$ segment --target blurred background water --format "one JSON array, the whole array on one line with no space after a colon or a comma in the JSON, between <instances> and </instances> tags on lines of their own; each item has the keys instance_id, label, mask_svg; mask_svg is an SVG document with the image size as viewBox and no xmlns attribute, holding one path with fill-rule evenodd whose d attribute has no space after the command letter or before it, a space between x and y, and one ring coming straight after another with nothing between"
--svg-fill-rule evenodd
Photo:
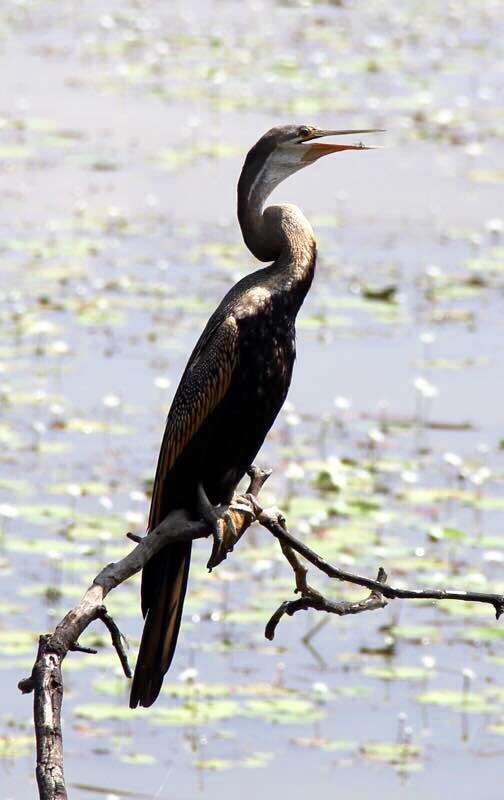
<instances>
[{"instance_id":1,"label":"blurred background water","mask_svg":"<svg viewBox=\"0 0 504 800\"><path fill-rule=\"evenodd\" d=\"M38 632L47 631L80 596L101 565L128 552L127 530L142 531L165 416L188 354L210 313L231 284L256 265L243 244L235 218L235 187L245 152L273 124L296 122L331 127L384 127L387 135L368 138L386 149L334 156L280 186L273 198L299 204L315 227L320 253L315 283L299 319L298 356L290 398L258 460L275 471L262 496L286 510L292 530L334 562L370 576L383 564L396 584L503 591L503 234L502 6L497 2L242 2L3 1L0 11L1 308L0 375L0 569L2 584L0 635L0 797L19 800L36 795L30 702L15 686L32 666ZM267 532L252 530L230 559L210 576L204 569L209 544L197 544L180 644L162 696L152 710L129 712L128 688L104 632L96 625L81 642L99 649L98 656L71 654L65 663L64 733L66 773L72 797L222 798L318 794L439 799L455 788L459 798L499 799L504 726L502 629L489 609L468 604L399 603L357 618L331 619L308 613L283 621L272 644L263 639L264 624L280 601L292 597L292 578ZM137 579L113 593L108 604L129 640L133 662L141 629ZM310 573L310 579L336 598L362 597L355 588L331 584Z\"/></svg>"}]
</instances>

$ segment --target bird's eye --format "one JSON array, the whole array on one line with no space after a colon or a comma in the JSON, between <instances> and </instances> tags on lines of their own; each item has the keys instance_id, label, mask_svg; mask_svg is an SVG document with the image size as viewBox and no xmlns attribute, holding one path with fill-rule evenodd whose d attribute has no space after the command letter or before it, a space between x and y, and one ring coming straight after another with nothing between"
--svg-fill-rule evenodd
<instances>
[{"instance_id":1,"label":"bird's eye","mask_svg":"<svg viewBox=\"0 0 504 800\"><path fill-rule=\"evenodd\" d=\"M311 130L308 126L303 126L299 128L299 135L302 137L306 137L310 135L311 134Z\"/></svg>"}]
</instances>

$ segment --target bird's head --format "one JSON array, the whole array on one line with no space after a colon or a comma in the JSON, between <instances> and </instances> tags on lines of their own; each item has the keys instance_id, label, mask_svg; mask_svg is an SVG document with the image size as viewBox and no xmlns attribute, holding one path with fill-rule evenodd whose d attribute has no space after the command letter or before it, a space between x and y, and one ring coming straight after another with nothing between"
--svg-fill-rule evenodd
<instances>
[{"instance_id":1,"label":"bird's head","mask_svg":"<svg viewBox=\"0 0 504 800\"><path fill-rule=\"evenodd\" d=\"M324 130L308 125L286 125L273 128L264 134L249 152L246 158L240 179L239 194L249 196L257 192L263 201L278 184L294 173L312 164L323 156L348 150L365 151L363 150L375 149L360 142L351 144L341 143L323 143L317 140L332 136L343 136L379 132L379 129L335 130Z\"/></svg>"},{"instance_id":2,"label":"bird's head","mask_svg":"<svg viewBox=\"0 0 504 800\"><path fill-rule=\"evenodd\" d=\"M263 135L248 153L238 182L238 216L246 244L258 259L266 261L276 258L282 245L281 235L271 225L266 230L264 217L262 213L266 199L279 184L291 175L313 163L323 156L348 150L361 151L368 150L373 148L360 142L351 144L337 143L329 143L318 141L331 136L344 136L378 132L378 129L338 130L324 130L308 125L288 125L273 128Z\"/></svg>"}]
</instances>

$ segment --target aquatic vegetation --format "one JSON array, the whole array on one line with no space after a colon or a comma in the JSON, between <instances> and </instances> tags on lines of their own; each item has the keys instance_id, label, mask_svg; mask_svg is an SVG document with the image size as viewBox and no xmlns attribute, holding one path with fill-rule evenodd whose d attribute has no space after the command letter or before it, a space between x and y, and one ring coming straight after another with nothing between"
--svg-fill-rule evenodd
<instances>
[{"instance_id":1,"label":"aquatic vegetation","mask_svg":"<svg viewBox=\"0 0 504 800\"><path fill-rule=\"evenodd\" d=\"M501 144L502 118L498 103L498 3L352 5L292 0L268 4L268 24L251 4L201 3L197 15L188 4L70 4L67 8L7 1L0 11L0 44L18 93L2 110L0 124L3 200L0 372L0 573L2 581L0 664L8 709L16 682L31 666L37 636L82 593L99 566L127 553L126 530L142 531L162 424L188 352L214 304L251 263L237 235L231 186L251 134L289 117L319 123L375 124L389 129L379 165L334 164L334 184L325 196L316 182L286 186L284 198L303 203L317 233L320 255L312 296L300 319L299 358L289 403L264 447L260 461L276 468L264 500L286 509L292 529L330 560L368 575L383 563L397 584L502 591L504 453L501 404L503 249ZM97 656L72 653L64 664L67 774L98 797L93 774L106 775L104 793L117 794L137 781L152 795L176 762L179 794L211 796L234 774L253 768L255 795L279 768L296 784L310 771L323 795L337 786L348 793L358 776L392 797L428 763L421 777L427 795L441 774L461 769L461 793L482 752L498 752L504 728L502 630L486 607L457 603L404 604L356 619L287 618L273 645L263 639L264 623L293 585L271 537L253 529L214 575L205 573L206 545L198 543L183 636L172 676L153 711L138 714L126 708L127 688L105 638L93 630L82 644L97 646ZM11 716L0 718L0 760L7 765L5 792L16 799L33 765L27 700L17 697ZM138 581L110 597L110 608L129 637L133 661L140 632ZM499 775L498 759L486 758L482 792L489 798ZM321 582L324 591L352 601L363 596L358 588ZM15 34L17 57L7 44Z\"/></svg>"}]
</instances>

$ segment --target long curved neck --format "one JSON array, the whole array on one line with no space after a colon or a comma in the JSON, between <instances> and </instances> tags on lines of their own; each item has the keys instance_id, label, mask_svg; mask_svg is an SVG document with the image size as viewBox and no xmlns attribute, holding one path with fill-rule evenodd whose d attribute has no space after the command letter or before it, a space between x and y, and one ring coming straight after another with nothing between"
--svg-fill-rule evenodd
<instances>
[{"instance_id":1,"label":"long curved neck","mask_svg":"<svg viewBox=\"0 0 504 800\"><path fill-rule=\"evenodd\" d=\"M243 171L238 186L238 219L246 245L256 258L264 262L273 262L272 269L290 273L292 277L303 281L308 280L308 287L311 282L315 265L316 245L312 229L310 224L299 208L291 204L275 205L264 208L267 199L280 180L274 177L256 180L250 185Z\"/></svg>"}]
</instances>

